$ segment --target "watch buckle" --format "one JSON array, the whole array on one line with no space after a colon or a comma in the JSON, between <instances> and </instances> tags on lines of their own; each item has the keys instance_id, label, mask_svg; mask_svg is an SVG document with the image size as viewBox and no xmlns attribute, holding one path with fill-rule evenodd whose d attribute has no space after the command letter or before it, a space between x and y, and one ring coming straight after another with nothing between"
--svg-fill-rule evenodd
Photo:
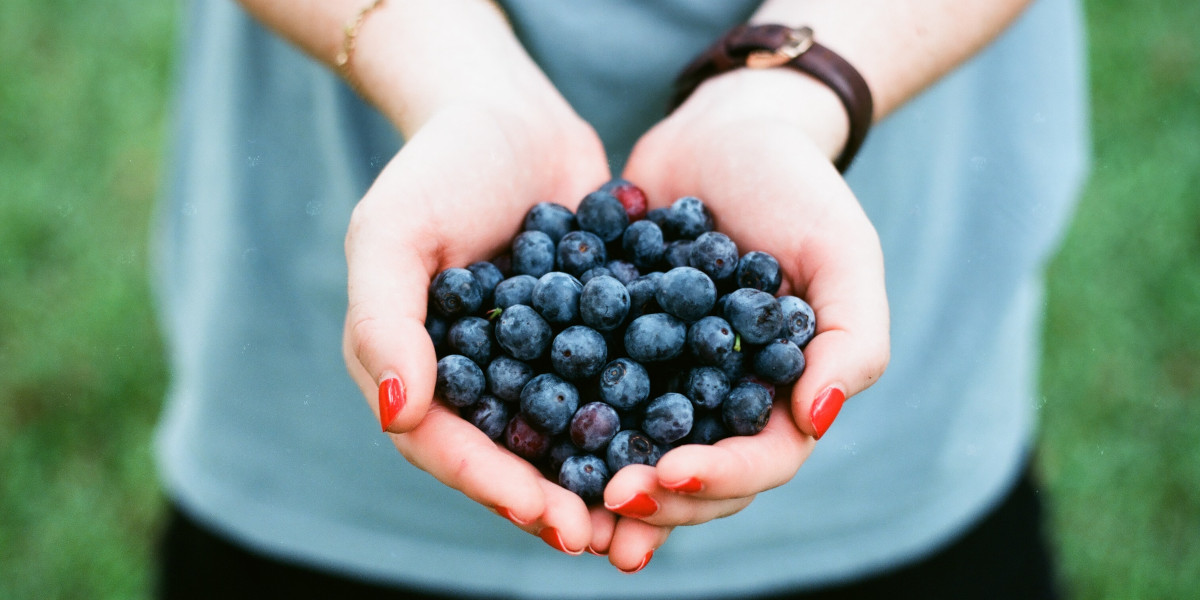
<instances>
[{"instance_id":1,"label":"watch buckle","mask_svg":"<svg viewBox=\"0 0 1200 600\"><path fill-rule=\"evenodd\" d=\"M746 67L753 69L760 69L778 67L784 65L810 49L814 43L813 31L808 25L790 30L788 40L776 50L757 50L749 53L746 60Z\"/></svg>"}]
</instances>

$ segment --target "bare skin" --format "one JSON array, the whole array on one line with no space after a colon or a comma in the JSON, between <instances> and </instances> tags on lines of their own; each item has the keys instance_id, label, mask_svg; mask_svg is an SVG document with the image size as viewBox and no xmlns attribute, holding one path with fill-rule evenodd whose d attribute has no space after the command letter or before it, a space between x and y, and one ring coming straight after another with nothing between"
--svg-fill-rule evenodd
<instances>
[{"instance_id":1,"label":"bare skin","mask_svg":"<svg viewBox=\"0 0 1200 600\"><path fill-rule=\"evenodd\" d=\"M744 250L766 250L781 259L787 288L806 297L816 310L820 331L806 350L810 368L776 407L768 429L756 437L726 440L711 447L681 447L665 455L657 467L630 467L613 477L604 499L614 509L639 493L651 497L659 508L651 515L635 519L585 504L432 400L437 359L423 327L428 284L437 271L491 257L506 247L526 210L541 199L579 199L610 177L601 143L525 53L500 14L484 0L390 0L364 20L351 64L352 82L408 139L356 208L346 239L350 300L343 347L349 371L374 409L379 382L394 377L403 381L407 403L387 431L407 460L534 535L553 527L566 550L604 552L615 567L632 571L680 525L701 523L743 510L759 492L787 483L814 448L813 399L832 386L849 397L873 384L887 367L889 349L888 313L878 236L830 159L840 153L848 127L846 114L832 92L805 75L785 69L732 72L704 83L680 109L649 131L635 147L624 175L644 188L653 207L690 194L706 199L721 226ZM874 92L876 120L881 119L992 40L1024 8L1025 0L962 3L949 0L891 2L815 0L767 0L752 21L811 25L820 41L856 65ZM366 2L362 0L240 0L250 13L331 68L342 47L343 27ZM701 491L680 494L667 487L692 478L703 483ZM763 223L795 223L794 227L764 228Z\"/></svg>"}]
</instances>

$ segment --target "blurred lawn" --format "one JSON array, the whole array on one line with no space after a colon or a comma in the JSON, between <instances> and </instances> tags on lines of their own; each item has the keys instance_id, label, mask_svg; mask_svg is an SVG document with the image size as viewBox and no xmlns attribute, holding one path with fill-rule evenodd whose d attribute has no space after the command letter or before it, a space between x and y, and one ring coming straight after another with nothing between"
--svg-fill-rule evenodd
<instances>
[{"instance_id":1,"label":"blurred lawn","mask_svg":"<svg viewBox=\"0 0 1200 600\"><path fill-rule=\"evenodd\" d=\"M167 378L147 290L147 226L162 167L170 67L178 7L174 3L5 0L0 5L0 598L135 598L149 595L154 537L162 505L149 450L150 433ZM1200 4L1187 0L1135 3L1088 0L1094 96L1095 172L1063 251L1051 265L1044 377L1042 460L1066 582L1077 598L1184 598L1200 590L1200 40Z\"/></svg>"}]
</instances>

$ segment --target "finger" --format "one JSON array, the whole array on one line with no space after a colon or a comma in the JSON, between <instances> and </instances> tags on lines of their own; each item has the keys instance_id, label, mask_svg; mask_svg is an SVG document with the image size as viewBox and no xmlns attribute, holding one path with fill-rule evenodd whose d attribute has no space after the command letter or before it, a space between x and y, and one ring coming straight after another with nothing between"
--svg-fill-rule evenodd
<instances>
[{"instance_id":1,"label":"finger","mask_svg":"<svg viewBox=\"0 0 1200 600\"><path fill-rule=\"evenodd\" d=\"M646 567L652 558L655 550L665 543L673 528L653 526L637 519L621 518L617 521L609 551L609 562L624 573L635 573Z\"/></svg>"},{"instance_id":2,"label":"finger","mask_svg":"<svg viewBox=\"0 0 1200 600\"><path fill-rule=\"evenodd\" d=\"M677 493L662 487L659 483L654 469L627 469L622 470L607 486L605 508L627 519L637 519L652 525L668 527L699 524L734 514L747 506L753 499L753 495L740 497L705 499Z\"/></svg>"},{"instance_id":3,"label":"finger","mask_svg":"<svg viewBox=\"0 0 1200 600\"><path fill-rule=\"evenodd\" d=\"M606 507L624 516L637 517L657 525L695 524L730 515L744 508L755 494L778 486L790 480L810 454L814 444L814 440L797 429L785 402L776 402L766 428L754 436L733 436L711 446L684 445L672 450L662 457L654 468L626 468L613 477L606 489Z\"/></svg>"},{"instance_id":4,"label":"finger","mask_svg":"<svg viewBox=\"0 0 1200 600\"><path fill-rule=\"evenodd\" d=\"M549 502L542 484L546 480L531 464L498 445L479 430L439 403L434 403L418 426L406 433L391 436L396 447L411 464L427 472L444 484L458 490L471 499L505 516L530 533L538 533Z\"/></svg>"},{"instance_id":5,"label":"finger","mask_svg":"<svg viewBox=\"0 0 1200 600\"><path fill-rule=\"evenodd\" d=\"M593 539L592 516L587 507L579 496L541 477L538 483L546 502L546 509L539 520L540 528L537 535L549 545L557 550L572 555L581 555Z\"/></svg>"},{"instance_id":6,"label":"finger","mask_svg":"<svg viewBox=\"0 0 1200 600\"><path fill-rule=\"evenodd\" d=\"M811 453L814 446L813 440L799 431L795 425L786 402L777 401L773 405L766 427L757 434L749 436L732 436L719 441L713 445L683 445L665 454L654 468L658 483L665 489L703 499L726 499L753 495L781 485L791 480Z\"/></svg>"},{"instance_id":7,"label":"finger","mask_svg":"<svg viewBox=\"0 0 1200 600\"><path fill-rule=\"evenodd\" d=\"M802 431L819 439L830 427L846 399L873 385L882 375L890 359L889 311L884 284L883 260L878 238L863 215L850 212L831 216L831 221L846 220L859 222L832 225L831 230L846 231L845 237L814 236L804 256L791 258L785 270L799 275L791 278L794 291L809 302L816 316L816 335L804 349L806 368L791 390L792 413L797 425Z\"/></svg>"},{"instance_id":8,"label":"finger","mask_svg":"<svg viewBox=\"0 0 1200 600\"><path fill-rule=\"evenodd\" d=\"M616 515L602 506L598 505L589 508L592 526L592 540L585 549L590 553L602 556L607 555L610 547L617 519Z\"/></svg>"},{"instance_id":9,"label":"finger","mask_svg":"<svg viewBox=\"0 0 1200 600\"><path fill-rule=\"evenodd\" d=\"M427 291L433 269L419 258L429 254L427 249L413 246L430 238L401 225L383 226L363 221L381 220L359 205L347 235L346 248L348 267L348 307L343 340L343 350L348 369L366 397L377 400L371 404L384 430L398 433L410 430L418 424L425 413L433 396L436 374L436 352L424 327L427 305Z\"/></svg>"}]
</instances>

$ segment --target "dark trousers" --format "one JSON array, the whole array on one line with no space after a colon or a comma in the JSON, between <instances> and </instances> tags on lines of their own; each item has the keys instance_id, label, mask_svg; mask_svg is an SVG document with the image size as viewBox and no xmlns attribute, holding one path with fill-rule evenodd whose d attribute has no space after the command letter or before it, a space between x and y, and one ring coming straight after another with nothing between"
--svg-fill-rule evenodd
<instances>
[{"instance_id":1,"label":"dark trousers","mask_svg":"<svg viewBox=\"0 0 1200 600\"><path fill-rule=\"evenodd\" d=\"M1043 529L1042 505L1029 474L1020 480L1000 506L952 544L933 555L909 565L859 581L836 587L759 596L765 598L818 600L923 598L928 599L1050 599L1059 597ZM196 598L250 599L277 598L302 599L344 598L390 600L448 600L452 597L399 588L383 587L259 555L218 536L173 507L162 543L159 598L174 600Z\"/></svg>"}]
</instances>

